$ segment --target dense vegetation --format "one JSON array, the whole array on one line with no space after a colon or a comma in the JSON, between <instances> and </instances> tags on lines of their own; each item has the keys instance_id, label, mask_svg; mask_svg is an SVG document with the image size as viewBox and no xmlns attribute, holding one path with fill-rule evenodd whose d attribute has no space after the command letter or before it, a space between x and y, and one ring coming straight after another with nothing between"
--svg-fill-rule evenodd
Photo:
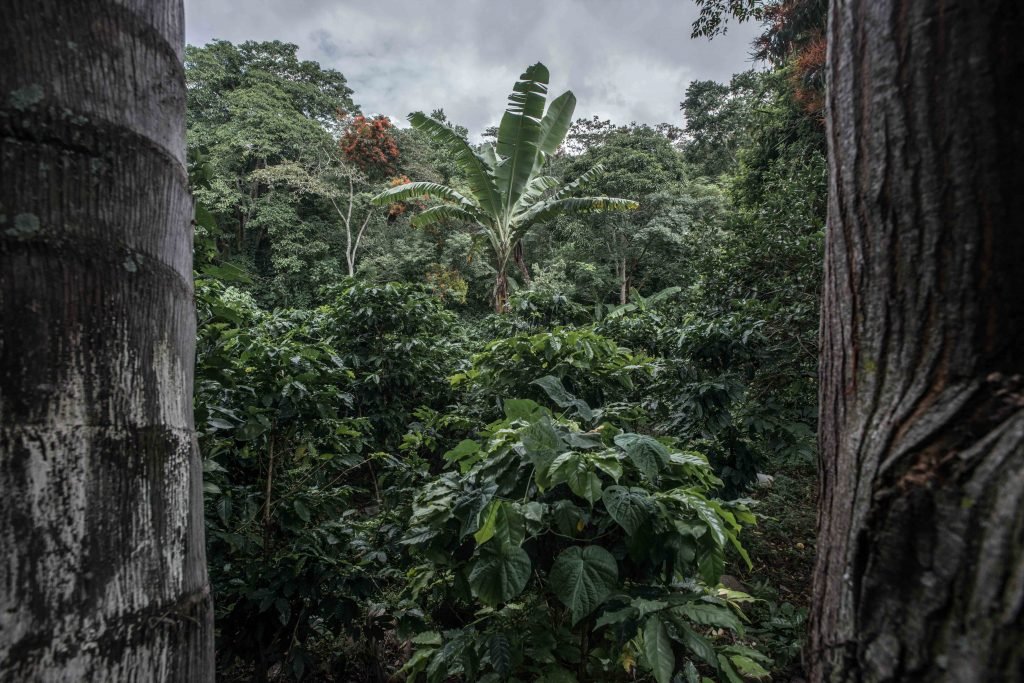
<instances>
[{"instance_id":1,"label":"dense vegetation","mask_svg":"<svg viewBox=\"0 0 1024 683\"><path fill-rule=\"evenodd\" d=\"M209 566L216 601L219 668L227 680L442 681L743 681L798 671L811 545L817 303L825 192L823 133L808 82L805 51L771 54L773 69L737 74L729 83L695 82L682 94L685 129L572 118L571 92L545 104L546 68L537 64L522 75L501 125L480 143L438 110L411 116L411 129L361 112L342 74L298 59L293 44L219 42L187 50L190 180L197 200L196 257L199 330L195 409L204 462Z\"/></svg>"}]
</instances>

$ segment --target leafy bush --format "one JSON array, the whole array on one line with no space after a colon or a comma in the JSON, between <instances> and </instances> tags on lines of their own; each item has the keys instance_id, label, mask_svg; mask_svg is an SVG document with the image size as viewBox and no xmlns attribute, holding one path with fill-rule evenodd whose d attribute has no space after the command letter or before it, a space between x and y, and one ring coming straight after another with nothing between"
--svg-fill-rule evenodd
<instances>
[{"instance_id":1,"label":"leafy bush","mask_svg":"<svg viewBox=\"0 0 1024 683\"><path fill-rule=\"evenodd\" d=\"M328 322L331 340L343 362L354 374L352 392L355 412L371 422L377 442L383 447L396 446L416 408L424 404L443 407L454 400L447 377L457 370L464 354L459 343L454 315L435 297L416 286L394 283L379 285L352 282L332 290L329 305L321 309Z\"/></svg>"},{"instance_id":2,"label":"leafy bush","mask_svg":"<svg viewBox=\"0 0 1024 683\"><path fill-rule=\"evenodd\" d=\"M504 339L496 339L487 343L482 352L472 355L470 369L451 377L455 385L465 384L482 395L480 400L493 400L515 396L544 400L547 395L533 381L542 376L551 375L558 378L569 390L591 404L597 405L624 400L635 390L634 381L648 376L653 369L647 356L636 354L588 328L561 328L535 334L520 334Z\"/></svg>"},{"instance_id":3,"label":"leafy bush","mask_svg":"<svg viewBox=\"0 0 1024 683\"><path fill-rule=\"evenodd\" d=\"M409 680L445 681L454 675L472 681L559 681L627 679L639 668L651 673L658 683L668 683L677 673L696 681L697 670L714 671L739 682L741 675L765 676L766 657L736 641L744 636L744 617L739 607L749 597L717 587L729 547L749 562L737 538L742 526L755 520L742 501L723 502L711 493L720 484L703 456L641 434L623 432L606 422L595 423L599 413L569 394L549 377L543 382L558 399L568 394L576 420L558 417L532 400L505 400L505 418L489 426L478 440L465 440L445 455L449 469L422 488L414 501L410 527L403 541L421 562L412 570L409 590L427 614L422 631L410 638L417 648L403 669Z\"/></svg>"}]
</instances>

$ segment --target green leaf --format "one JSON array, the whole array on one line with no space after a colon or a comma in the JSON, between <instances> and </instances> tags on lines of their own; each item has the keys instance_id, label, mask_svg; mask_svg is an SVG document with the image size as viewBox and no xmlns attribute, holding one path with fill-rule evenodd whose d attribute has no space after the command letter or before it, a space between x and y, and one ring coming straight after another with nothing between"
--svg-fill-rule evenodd
<instances>
[{"instance_id":1,"label":"green leaf","mask_svg":"<svg viewBox=\"0 0 1024 683\"><path fill-rule=\"evenodd\" d=\"M604 612L595 622L593 630L596 630L602 626L619 623L632 619L638 618L638 610L632 605L616 610Z\"/></svg>"},{"instance_id":2,"label":"green leaf","mask_svg":"<svg viewBox=\"0 0 1024 683\"><path fill-rule=\"evenodd\" d=\"M494 537L496 541L502 544L516 547L520 546L525 538L525 520L524 516L515 503L504 501L500 506L497 513Z\"/></svg>"},{"instance_id":3,"label":"green leaf","mask_svg":"<svg viewBox=\"0 0 1024 683\"><path fill-rule=\"evenodd\" d=\"M425 196L452 201L463 210L476 210L477 206L474 202L447 186L429 182L411 182L393 187L373 197L372 203L378 205L384 205Z\"/></svg>"},{"instance_id":4,"label":"green leaf","mask_svg":"<svg viewBox=\"0 0 1024 683\"><path fill-rule=\"evenodd\" d=\"M514 503L506 501L492 501L488 510L485 521L474 535L477 544L483 544L494 538L497 543L517 547L521 544L525 537L525 520L523 514L516 508Z\"/></svg>"},{"instance_id":5,"label":"green leaf","mask_svg":"<svg viewBox=\"0 0 1024 683\"><path fill-rule=\"evenodd\" d=\"M687 649L706 663L716 669L718 668L718 656L712 644L705 638L694 631L690 627L673 620L676 626L678 638Z\"/></svg>"},{"instance_id":6,"label":"green leaf","mask_svg":"<svg viewBox=\"0 0 1024 683\"><path fill-rule=\"evenodd\" d=\"M410 639L410 642L415 645L429 645L440 646L442 643L442 638L441 634L435 631L426 631L417 634Z\"/></svg>"},{"instance_id":7,"label":"green leaf","mask_svg":"<svg viewBox=\"0 0 1024 683\"><path fill-rule=\"evenodd\" d=\"M614 441L619 447L623 449L632 461L648 480L655 481L660 470L669 464L670 458L669 450L653 437L631 433L623 433L615 436Z\"/></svg>"},{"instance_id":8,"label":"green leaf","mask_svg":"<svg viewBox=\"0 0 1024 683\"><path fill-rule=\"evenodd\" d=\"M719 655L717 656L720 671L725 674L725 677L728 683L744 683L742 677L738 674L729 658L723 655Z\"/></svg>"},{"instance_id":9,"label":"green leaf","mask_svg":"<svg viewBox=\"0 0 1024 683\"><path fill-rule=\"evenodd\" d=\"M522 548L499 544L489 544L480 547L480 554L470 573L469 582L474 595L486 605L494 607L519 595L527 584L532 568L529 556Z\"/></svg>"},{"instance_id":10,"label":"green leaf","mask_svg":"<svg viewBox=\"0 0 1024 683\"><path fill-rule=\"evenodd\" d=\"M671 611L676 614L684 617L697 624L720 627L731 630L742 636L744 632L743 627L736 615L727 607L704 602L686 603L678 606Z\"/></svg>"},{"instance_id":11,"label":"green leaf","mask_svg":"<svg viewBox=\"0 0 1024 683\"><path fill-rule=\"evenodd\" d=\"M464 173L468 185L474 198L485 214L492 218L500 216L503 208L495 177L485 161L473 151L466 140L447 125L429 117L421 112L414 112L407 117L413 127L426 133L436 142L447 148L454 156L460 170Z\"/></svg>"},{"instance_id":12,"label":"green leaf","mask_svg":"<svg viewBox=\"0 0 1024 683\"><path fill-rule=\"evenodd\" d=\"M498 511L502 505L501 501L494 500L490 503L486 513L485 520L474 534L474 539L478 545L485 543L494 536L496 526Z\"/></svg>"},{"instance_id":13,"label":"green leaf","mask_svg":"<svg viewBox=\"0 0 1024 683\"><path fill-rule=\"evenodd\" d=\"M514 87L498 128L496 151L499 163L495 171L499 189L504 196L504 213L508 214L518 201L527 183L534 172L539 160L539 144L542 131L540 122L543 117L549 76L547 68L542 63L536 63L526 69Z\"/></svg>"},{"instance_id":14,"label":"green leaf","mask_svg":"<svg viewBox=\"0 0 1024 683\"><path fill-rule=\"evenodd\" d=\"M653 673L657 683L670 683L675 667L675 657L672 649L672 645L663 623L657 615L653 615L648 619L644 628L644 654L648 665Z\"/></svg>"},{"instance_id":15,"label":"green leaf","mask_svg":"<svg viewBox=\"0 0 1024 683\"><path fill-rule=\"evenodd\" d=\"M552 425L550 419L545 416L529 425L521 434L521 442L529 459L536 469L535 482L542 488L549 488L551 484L548 475L548 471L553 461L563 449L564 444Z\"/></svg>"},{"instance_id":16,"label":"green leaf","mask_svg":"<svg viewBox=\"0 0 1024 683\"><path fill-rule=\"evenodd\" d=\"M551 101L545 114L540 123L541 133L538 147L541 152L548 155L554 154L563 141L571 125L577 99L571 91L567 91L558 97Z\"/></svg>"},{"instance_id":17,"label":"green leaf","mask_svg":"<svg viewBox=\"0 0 1024 683\"><path fill-rule=\"evenodd\" d=\"M709 585L717 585L724 570L725 564L724 549L717 547L712 548L705 548L698 557L698 568L701 574L702 579Z\"/></svg>"},{"instance_id":18,"label":"green leaf","mask_svg":"<svg viewBox=\"0 0 1024 683\"><path fill-rule=\"evenodd\" d=\"M612 592L618 585L617 563L612 555L601 546L573 546L562 552L555 561L549 575L550 589L571 611L574 625L593 612Z\"/></svg>"},{"instance_id":19,"label":"green leaf","mask_svg":"<svg viewBox=\"0 0 1024 683\"><path fill-rule=\"evenodd\" d=\"M228 263L218 265L207 265L202 270L203 275L225 282L238 282L251 284L252 280L250 275L236 265Z\"/></svg>"},{"instance_id":20,"label":"green leaf","mask_svg":"<svg viewBox=\"0 0 1024 683\"><path fill-rule=\"evenodd\" d=\"M211 418L207 420L207 424L211 426L215 429L230 429L234 428L234 424L226 420L219 418Z\"/></svg>"},{"instance_id":21,"label":"green leaf","mask_svg":"<svg viewBox=\"0 0 1024 683\"><path fill-rule=\"evenodd\" d=\"M309 522L311 517L309 509L299 500L295 500L293 503L293 508L297 515L305 522Z\"/></svg>"},{"instance_id":22,"label":"green leaf","mask_svg":"<svg viewBox=\"0 0 1024 683\"><path fill-rule=\"evenodd\" d=\"M602 499L606 509L613 520L617 523L630 535L635 534L648 519L652 508L648 494L644 489L633 487L610 486L604 491Z\"/></svg>"},{"instance_id":23,"label":"green leaf","mask_svg":"<svg viewBox=\"0 0 1024 683\"><path fill-rule=\"evenodd\" d=\"M493 667L500 677L506 678L512 674L512 652L511 645L507 636L502 633L495 633L490 636L488 644L488 653Z\"/></svg>"},{"instance_id":24,"label":"green leaf","mask_svg":"<svg viewBox=\"0 0 1024 683\"><path fill-rule=\"evenodd\" d=\"M748 678L763 679L770 676L770 672L752 659L742 655L730 655L728 658L742 676Z\"/></svg>"},{"instance_id":25,"label":"green leaf","mask_svg":"<svg viewBox=\"0 0 1024 683\"><path fill-rule=\"evenodd\" d=\"M600 497L602 486L600 479L593 471L590 461L583 453L567 452L557 457L551 465L548 475L552 486L565 482L574 493L592 504Z\"/></svg>"},{"instance_id":26,"label":"green leaf","mask_svg":"<svg viewBox=\"0 0 1024 683\"><path fill-rule=\"evenodd\" d=\"M249 441L254 440L267 431L267 427L257 420L251 420L235 431L235 438L242 441Z\"/></svg>"},{"instance_id":27,"label":"green leaf","mask_svg":"<svg viewBox=\"0 0 1024 683\"><path fill-rule=\"evenodd\" d=\"M504 402L504 411L507 419L512 420L532 421L540 417L543 413L543 409L540 405L533 401L528 399L506 399Z\"/></svg>"},{"instance_id":28,"label":"green leaf","mask_svg":"<svg viewBox=\"0 0 1024 683\"><path fill-rule=\"evenodd\" d=\"M458 444L452 449L443 454L443 458L447 461L453 463L460 463L460 468L463 472L467 471L478 458L472 457L481 453L481 448L478 442L470 439L465 439Z\"/></svg>"},{"instance_id":29,"label":"green leaf","mask_svg":"<svg viewBox=\"0 0 1024 683\"><path fill-rule=\"evenodd\" d=\"M565 389L560 379L551 375L547 375L530 382L541 387L553 402L560 407L565 408L574 407L582 419L589 421L593 420L593 412L588 404L584 401L575 397Z\"/></svg>"}]
</instances>

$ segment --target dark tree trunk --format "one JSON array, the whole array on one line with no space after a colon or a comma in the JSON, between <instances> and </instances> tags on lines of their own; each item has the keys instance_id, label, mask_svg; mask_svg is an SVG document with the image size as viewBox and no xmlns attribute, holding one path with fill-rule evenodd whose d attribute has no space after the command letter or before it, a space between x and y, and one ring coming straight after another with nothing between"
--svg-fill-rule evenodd
<instances>
[{"instance_id":1,"label":"dark tree trunk","mask_svg":"<svg viewBox=\"0 0 1024 683\"><path fill-rule=\"evenodd\" d=\"M532 284L532 280L527 263L526 263L524 246L522 241L518 241L515 246L513 253L515 264L523 278L524 284L528 287Z\"/></svg>"},{"instance_id":2,"label":"dark tree trunk","mask_svg":"<svg viewBox=\"0 0 1024 683\"><path fill-rule=\"evenodd\" d=\"M183 11L180 0L7 0L0 15L0 439L0 681L207 681L213 678L211 604L205 566L200 465L192 417L195 317L192 286L191 207L184 163Z\"/></svg>"},{"instance_id":3,"label":"dark tree trunk","mask_svg":"<svg viewBox=\"0 0 1024 683\"><path fill-rule=\"evenodd\" d=\"M1024 282L1024 4L1018 0L833 0L830 11L828 120L830 192L822 323L819 537L808 660L813 681L1024 681Z\"/></svg>"}]
</instances>

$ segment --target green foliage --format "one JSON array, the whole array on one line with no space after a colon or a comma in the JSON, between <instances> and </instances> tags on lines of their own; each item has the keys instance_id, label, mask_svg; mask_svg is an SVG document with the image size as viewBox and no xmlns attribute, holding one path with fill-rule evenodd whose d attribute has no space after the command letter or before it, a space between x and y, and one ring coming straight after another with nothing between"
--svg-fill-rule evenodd
<instances>
[{"instance_id":1,"label":"green foliage","mask_svg":"<svg viewBox=\"0 0 1024 683\"><path fill-rule=\"evenodd\" d=\"M328 306L322 310L330 325L335 347L342 362L354 372L353 407L359 416L367 419L373 427L377 442L383 447L394 447L403 433L414 410L424 404L442 407L454 399L446 379L457 367L464 354L458 340L454 317L437 298L417 287L396 283L377 286L356 281L331 289Z\"/></svg>"},{"instance_id":2,"label":"green foliage","mask_svg":"<svg viewBox=\"0 0 1024 683\"><path fill-rule=\"evenodd\" d=\"M510 396L522 396L545 401L548 393L534 381L548 375L555 377L573 393L594 406L624 399L635 389L635 380L641 380L652 371L649 358L641 354L634 354L591 329L560 327L550 331L533 334L523 333L504 339L496 339L487 343L482 351L472 356L470 368L451 377L453 384L475 390L483 401Z\"/></svg>"},{"instance_id":3,"label":"green foliage","mask_svg":"<svg viewBox=\"0 0 1024 683\"><path fill-rule=\"evenodd\" d=\"M387 190L373 199L376 203L387 204L414 196L424 195L452 203L430 209L414 218L414 223L425 225L437 221L461 220L477 227L492 249L497 280L494 298L496 312L504 312L508 293L507 268L514 249L533 224L565 214L597 213L637 208L635 201L606 197L576 197L570 196L584 183L576 182L561 187L557 179L541 174L543 164L560 146L569 128L575 106L575 97L568 91L552 101L545 112L548 70L539 62L526 70L515 85L499 127L495 146L486 144L480 152L473 150L464 137L444 122L417 112L410 115L410 123L449 151L465 178L468 192L463 193L441 185L426 182L410 183Z\"/></svg>"},{"instance_id":4,"label":"green foliage","mask_svg":"<svg viewBox=\"0 0 1024 683\"><path fill-rule=\"evenodd\" d=\"M618 125L598 119L573 121L572 93L547 101L547 70L535 64L517 82L502 120L477 146L439 110L411 116L414 127L400 130L360 117L343 75L297 59L294 45L218 42L187 50L189 181L197 197L195 255L199 321L195 413L205 465L208 553L215 597L221 674L226 678L388 680L398 671L416 681L740 681L796 672L803 615L799 590L810 554L775 540L794 533L808 545L807 495L764 495L765 533L753 535L751 559L737 535L754 521L744 500L760 471L809 465L813 451L817 296L826 180L821 128L806 113L794 85L803 73L784 61L771 72L737 74L730 83L694 82L685 95L687 127ZM742 576L758 558L756 600L718 584L730 562ZM706 32L719 31L714 17L746 12L743 3L704 2ZM788 588L780 597L762 583L783 571ZM359 172L346 154L381 164ZM818 16L819 0L794 3ZM336 144L348 120L351 126L344 151Z\"/></svg>"},{"instance_id":5,"label":"green foliage","mask_svg":"<svg viewBox=\"0 0 1024 683\"><path fill-rule=\"evenodd\" d=\"M403 668L409 680L441 681L452 675L471 680L622 680L638 663L666 681L692 661L724 673L746 663L716 628L743 638L744 618L737 605L746 597L716 588L730 547L746 557L737 539L742 526L755 521L743 502L724 502L711 496L718 482L704 457L642 435L621 432L605 421L588 430L528 400L507 400L505 418L488 426L477 440L464 441L445 455L449 469L424 486L414 500L409 530L402 541L418 560L409 592L426 614L422 632L411 640L418 648Z\"/></svg>"}]
</instances>

